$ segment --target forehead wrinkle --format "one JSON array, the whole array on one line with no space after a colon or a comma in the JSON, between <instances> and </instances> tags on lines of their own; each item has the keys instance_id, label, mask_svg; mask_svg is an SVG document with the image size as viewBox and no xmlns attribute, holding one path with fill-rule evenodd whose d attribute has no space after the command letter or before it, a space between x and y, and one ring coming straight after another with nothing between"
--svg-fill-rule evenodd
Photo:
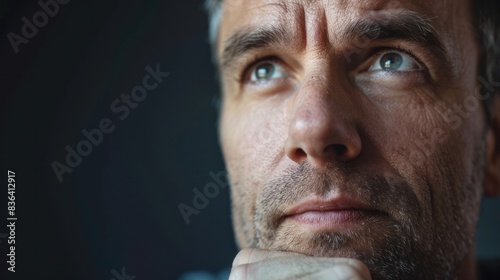
<instances>
[{"instance_id":1,"label":"forehead wrinkle","mask_svg":"<svg viewBox=\"0 0 500 280\"><path fill-rule=\"evenodd\" d=\"M304 47L309 47L319 52L323 51L328 50L330 44L329 33L329 27L328 18L326 14L326 10L322 7L313 7L311 8L305 7L301 10L305 18L301 20L304 31L302 33L305 40L302 40L304 44Z\"/></svg>"},{"instance_id":2,"label":"forehead wrinkle","mask_svg":"<svg viewBox=\"0 0 500 280\"><path fill-rule=\"evenodd\" d=\"M412 5L417 7L422 5L421 2L423 1L415 0L328 0L327 6L336 9L341 9L345 11L351 9L355 10L376 11L389 8L401 7L408 4Z\"/></svg>"},{"instance_id":3,"label":"forehead wrinkle","mask_svg":"<svg viewBox=\"0 0 500 280\"><path fill-rule=\"evenodd\" d=\"M263 49L273 47L299 49L303 48L303 39L304 25L303 27L304 12L296 2L286 3L278 3L272 2L250 7L247 11L254 11L246 14L257 15L251 17L245 24L229 34L229 37L222 42L222 53L220 54L221 68L227 68L236 57L249 51L256 49ZM261 19L265 17L264 21Z\"/></svg>"},{"instance_id":4,"label":"forehead wrinkle","mask_svg":"<svg viewBox=\"0 0 500 280\"><path fill-rule=\"evenodd\" d=\"M357 34L366 35L370 38L382 27L388 27L406 22L402 19L415 19L416 24L410 24L419 31L413 34L411 28L406 28L406 34L398 32L407 39L423 42L427 39L438 43L428 45L445 45L440 39L444 39L435 29L439 29L438 22L433 22L429 17L423 16L427 13L420 13L422 8L415 7L415 1L407 0L373 0L369 1L363 0L354 1L336 0L330 0L320 5L317 1L303 0L285 1L265 0L252 3L246 11L246 15L249 19L246 24L247 28L246 33L251 32L251 29L261 29L262 33L270 32L276 35L270 43L286 48L292 46L295 51L302 51L309 47L316 52L324 54L324 50L334 51L356 44L359 39L366 40L366 36L358 39L348 35L346 29L360 29L373 27L374 30ZM335 10L339 9L345 11L353 9L357 11L346 17L329 18L330 9ZM444 47L436 50L439 54L446 54ZM234 33L227 42L234 41L236 33ZM427 38L422 38L422 34L434 35ZM389 28L393 31L398 31L398 28ZM450 58L449 54L440 58ZM222 46L227 49L227 44Z\"/></svg>"}]
</instances>

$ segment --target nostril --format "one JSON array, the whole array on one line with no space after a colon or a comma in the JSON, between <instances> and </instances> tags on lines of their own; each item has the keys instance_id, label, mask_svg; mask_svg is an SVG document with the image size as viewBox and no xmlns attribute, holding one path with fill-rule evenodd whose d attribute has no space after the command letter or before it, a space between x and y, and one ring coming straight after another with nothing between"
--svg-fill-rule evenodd
<instances>
[{"instance_id":1,"label":"nostril","mask_svg":"<svg viewBox=\"0 0 500 280\"><path fill-rule=\"evenodd\" d=\"M307 156L306 152L303 149L299 148L297 148L295 153L296 153L297 158L302 159L306 158Z\"/></svg>"},{"instance_id":2,"label":"nostril","mask_svg":"<svg viewBox=\"0 0 500 280\"><path fill-rule=\"evenodd\" d=\"M330 145L326 147L323 151L326 156L329 157L340 157L344 156L347 152L347 148L345 145L339 144L333 144L335 145Z\"/></svg>"}]
</instances>

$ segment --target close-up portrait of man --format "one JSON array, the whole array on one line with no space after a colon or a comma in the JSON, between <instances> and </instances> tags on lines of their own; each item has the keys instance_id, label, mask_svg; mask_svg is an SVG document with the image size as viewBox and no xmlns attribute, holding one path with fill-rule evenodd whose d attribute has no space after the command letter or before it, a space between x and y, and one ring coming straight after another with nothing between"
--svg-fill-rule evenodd
<instances>
[{"instance_id":1,"label":"close-up portrait of man","mask_svg":"<svg viewBox=\"0 0 500 280\"><path fill-rule=\"evenodd\" d=\"M0 0L0 169L4 180L0 203L0 256L0 280L320 280L500 280L500 0L199 0L181 1L147 0Z\"/></svg>"},{"instance_id":2,"label":"close-up portrait of man","mask_svg":"<svg viewBox=\"0 0 500 280\"><path fill-rule=\"evenodd\" d=\"M221 83L219 138L230 181L233 226L240 251L233 263L229 279L481 279L500 279L499 274L487 274L476 261L474 240L482 197L500 195L500 9L497 1L479 0L434 1L422 0L255 0L213 0L208 2L212 50ZM493 265L498 273L500 263Z\"/></svg>"}]
</instances>

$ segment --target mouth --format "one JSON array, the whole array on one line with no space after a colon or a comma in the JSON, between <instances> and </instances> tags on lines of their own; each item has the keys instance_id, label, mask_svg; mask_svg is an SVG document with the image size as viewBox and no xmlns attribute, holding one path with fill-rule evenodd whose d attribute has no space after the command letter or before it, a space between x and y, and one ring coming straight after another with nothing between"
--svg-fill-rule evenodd
<instances>
[{"instance_id":1,"label":"mouth","mask_svg":"<svg viewBox=\"0 0 500 280\"><path fill-rule=\"evenodd\" d=\"M323 230L342 231L354 228L354 227L366 224L370 220L382 217L388 214L368 204L358 200L344 197L338 197L330 200L324 200L315 198L311 199L307 199L285 211L285 221L293 223L297 226L306 228L312 230Z\"/></svg>"}]
</instances>

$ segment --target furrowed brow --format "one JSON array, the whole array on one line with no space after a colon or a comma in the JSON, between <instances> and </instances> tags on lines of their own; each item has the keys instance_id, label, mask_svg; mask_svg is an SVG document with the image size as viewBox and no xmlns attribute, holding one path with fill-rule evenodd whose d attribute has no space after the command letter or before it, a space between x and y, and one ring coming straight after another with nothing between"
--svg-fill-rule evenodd
<instances>
[{"instance_id":1,"label":"furrowed brow","mask_svg":"<svg viewBox=\"0 0 500 280\"><path fill-rule=\"evenodd\" d=\"M364 19L360 19L348 24L346 28L341 32L341 38L349 42L359 42L361 39L364 43L388 40L398 40L409 41L428 49L445 65L450 65L450 58L432 23L415 12L405 11L391 17L383 16L376 18ZM238 56L255 49L264 48L276 45L290 45L290 40L289 31L283 26L278 25L273 27L262 27L256 29L252 27L245 27L240 29L227 39L220 60L220 70L225 71Z\"/></svg>"},{"instance_id":2,"label":"furrowed brow","mask_svg":"<svg viewBox=\"0 0 500 280\"><path fill-rule=\"evenodd\" d=\"M265 48L274 45L285 45L288 40L287 31L281 26L275 27L254 29L250 27L243 28L237 31L226 41L224 49L221 56L220 65L222 70L226 68L239 56L254 49Z\"/></svg>"},{"instance_id":3,"label":"furrowed brow","mask_svg":"<svg viewBox=\"0 0 500 280\"><path fill-rule=\"evenodd\" d=\"M351 42L355 42L361 40L365 43L388 40L402 40L412 42L431 50L439 58L449 65L450 59L448 54L434 27L431 22L425 19L414 12L405 12L393 17L385 17L370 19L362 19L349 24L343 33L343 38Z\"/></svg>"}]
</instances>

